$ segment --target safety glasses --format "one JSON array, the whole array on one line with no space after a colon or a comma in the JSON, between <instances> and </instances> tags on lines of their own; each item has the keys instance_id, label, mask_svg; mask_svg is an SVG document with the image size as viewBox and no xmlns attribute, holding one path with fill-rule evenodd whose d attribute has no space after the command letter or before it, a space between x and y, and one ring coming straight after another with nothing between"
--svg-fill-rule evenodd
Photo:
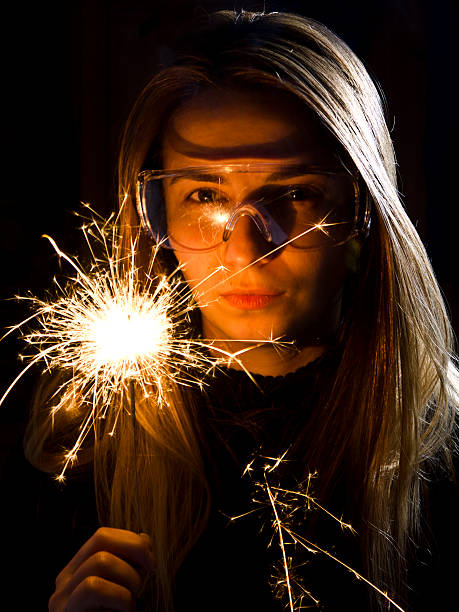
<instances>
[{"instance_id":1,"label":"safety glasses","mask_svg":"<svg viewBox=\"0 0 459 612\"><path fill-rule=\"evenodd\" d=\"M268 163L213 165L167 170L144 170L138 175L137 190L137 208L143 224L157 244L174 250L203 252L212 250L229 240L239 220L248 216L253 228L273 247L282 246L298 249L316 249L340 245L357 236L368 232L370 221L370 201L361 202L358 178L345 169L329 169L312 166L288 165Z\"/></svg>"}]
</instances>

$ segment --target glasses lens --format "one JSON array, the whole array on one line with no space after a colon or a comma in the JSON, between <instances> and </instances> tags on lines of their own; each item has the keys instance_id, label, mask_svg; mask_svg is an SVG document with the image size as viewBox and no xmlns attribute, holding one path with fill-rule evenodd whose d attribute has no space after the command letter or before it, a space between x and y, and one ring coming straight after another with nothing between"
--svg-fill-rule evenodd
<instances>
[{"instance_id":1,"label":"glasses lens","mask_svg":"<svg viewBox=\"0 0 459 612\"><path fill-rule=\"evenodd\" d=\"M275 246L288 243L297 248L320 248L345 242L355 229L356 199L355 181L347 172L297 172L295 176L283 176L283 172L249 171L214 172L209 169L190 172L181 171L173 175L150 176L139 182L138 198L140 211L155 240L175 249L205 250L213 248L222 242L225 230L234 229L241 216L252 217L254 233L263 229L263 236Z\"/></svg>"}]
</instances>

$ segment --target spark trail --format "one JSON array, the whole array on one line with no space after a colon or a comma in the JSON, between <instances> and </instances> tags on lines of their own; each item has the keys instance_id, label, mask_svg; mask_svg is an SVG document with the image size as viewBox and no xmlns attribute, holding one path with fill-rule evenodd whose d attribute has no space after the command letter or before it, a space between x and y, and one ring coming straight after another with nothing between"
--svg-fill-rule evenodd
<instances>
[{"instance_id":1,"label":"spark trail","mask_svg":"<svg viewBox=\"0 0 459 612\"><path fill-rule=\"evenodd\" d=\"M276 535L281 557L279 565L274 566L271 587L275 596L285 602L285 608L292 612L297 612L303 609L320 606L320 600L303 585L300 568L294 564L294 554L289 552L299 547L310 553L323 555L342 567L357 579L362 581L384 598L388 606L400 611L405 612L387 593L328 550L300 534L308 513L314 510L324 514L342 529L354 535L358 535L353 526L332 513L319 503L311 491L311 481L318 476L317 472L309 474L304 483L300 484L297 490L281 487L276 472L279 465L289 460L288 450L276 457L266 456L259 454L250 461L243 471L243 477L249 477L255 492L253 498L255 508L238 516L228 517L233 521L258 512L262 509L270 509L272 518L270 520L273 532L270 542L270 546L274 544Z\"/></svg>"}]
</instances>

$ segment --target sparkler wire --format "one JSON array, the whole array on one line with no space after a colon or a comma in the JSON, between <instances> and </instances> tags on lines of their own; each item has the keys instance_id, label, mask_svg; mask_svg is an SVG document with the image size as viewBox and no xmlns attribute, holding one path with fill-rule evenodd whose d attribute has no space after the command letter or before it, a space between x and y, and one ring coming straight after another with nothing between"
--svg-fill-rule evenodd
<instances>
[{"instance_id":1,"label":"sparkler wire","mask_svg":"<svg viewBox=\"0 0 459 612\"><path fill-rule=\"evenodd\" d=\"M138 470L137 451L137 434L136 413L135 392L134 381L130 379L129 383L130 405L133 433L133 458L134 466L135 488L136 505L137 525L139 533L142 531L139 495Z\"/></svg>"}]
</instances>

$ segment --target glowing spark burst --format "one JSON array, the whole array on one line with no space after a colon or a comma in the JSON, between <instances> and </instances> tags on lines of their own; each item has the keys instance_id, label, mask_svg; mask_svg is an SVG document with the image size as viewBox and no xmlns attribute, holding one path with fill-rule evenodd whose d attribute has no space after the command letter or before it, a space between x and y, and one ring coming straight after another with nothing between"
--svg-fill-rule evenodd
<instances>
[{"instance_id":1,"label":"glowing spark burst","mask_svg":"<svg viewBox=\"0 0 459 612\"><path fill-rule=\"evenodd\" d=\"M405 612L387 593L328 550L300 534L308 513L315 509L324 514L343 529L353 535L358 535L352 526L333 514L318 502L311 492L313 478L317 478L317 472L310 473L303 484L296 490L281 487L275 473L280 464L287 462L288 450L277 457L260 455L253 457L243 471L243 475L250 478L255 492L253 498L255 508L238 516L229 517L233 522L267 508L271 511L271 523L272 535L270 541L270 547L277 540L281 555L280 561L274 564L271 580L271 588L275 597L285 602L285 607L292 612L320 606L320 600L303 585L302 569L305 563L295 563L295 552L298 547L314 555L319 554L327 557L373 589L386 600L387 604L402 612ZM307 570L303 573L307 575Z\"/></svg>"},{"instance_id":2,"label":"glowing spark burst","mask_svg":"<svg viewBox=\"0 0 459 612\"><path fill-rule=\"evenodd\" d=\"M119 388L120 383L127 378L139 382L146 392L146 385L155 384L160 393L167 370L160 367L171 353L179 353L182 361L192 361L195 356L186 342L173 340L174 319L173 286L165 277L157 278L142 286L135 270L132 266L125 275L101 270L100 265L87 275L77 266L78 276L61 289L63 295L51 304L31 297L41 328L24 336L24 341L38 349L35 359L44 358L50 369L57 367L70 370L79 381L80 391L87 390L88 384L100 400L106 403L112 390ZM60 251L54 241L48 238L60 256L72 261ZM147 382L150 376L152 383Z\"/></svg>"}]
</instances>

